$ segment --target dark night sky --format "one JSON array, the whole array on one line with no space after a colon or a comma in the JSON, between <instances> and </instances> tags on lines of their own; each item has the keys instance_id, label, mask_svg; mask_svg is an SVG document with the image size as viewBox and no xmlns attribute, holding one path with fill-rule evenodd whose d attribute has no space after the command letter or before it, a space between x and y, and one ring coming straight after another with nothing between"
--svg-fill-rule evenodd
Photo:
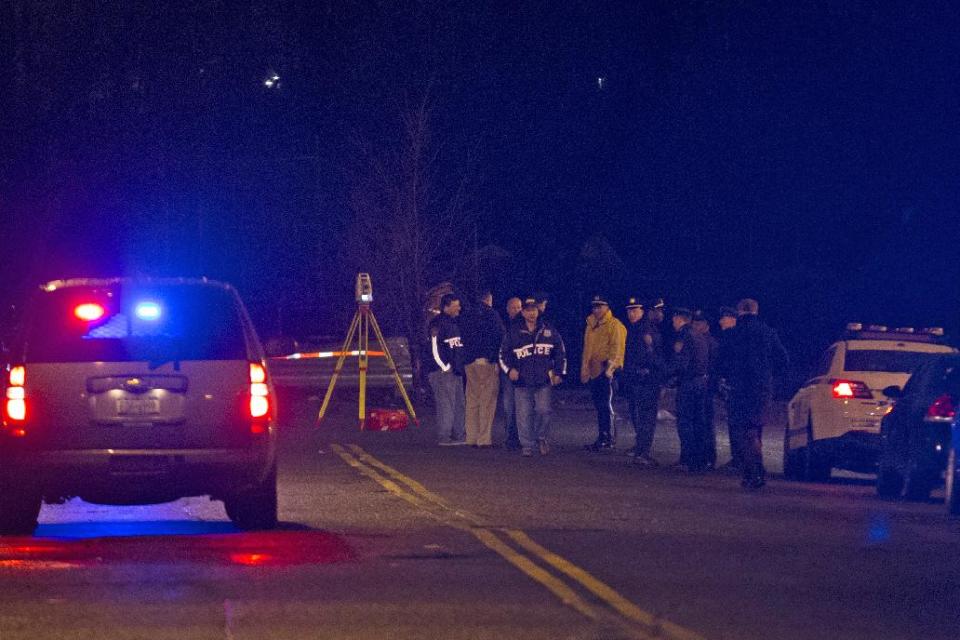
<instances>
[{"instance_id":1,"label":"dark night sky","mask_svg":"<svg viewBox=\"0 0 960 640\"><path fill-rule=\"evenodd\" d=\"M275 308L309 307L315 299L342 299L350 277L338 268L337 242L347 228L355 138L377 141L396 134L397 110L430 87L435 106L433 136L450 160L474 154L477 243L499 245L515 257L512 274L489 283L501 290L542 287L556 296L558 319L578 334L585 284L577 274L578 255L587 240L600 233L625 266L605 287L614 298L634 292L710 308L753 294L796 351L812 349L833 337L841 323L852 318L959 327L960 273L956 258L960 95L960 11L953 3L778 3L718 2L569 3L265 2L126 3L64 10L55 2L6 0L0 7L0 59L5 80L0 127L0 264L10 297L43 278L84 273L204 273L236 282L269 332ZM282 78L278 90L262 85L272 71Z\"/></svg>"}]
</instances>

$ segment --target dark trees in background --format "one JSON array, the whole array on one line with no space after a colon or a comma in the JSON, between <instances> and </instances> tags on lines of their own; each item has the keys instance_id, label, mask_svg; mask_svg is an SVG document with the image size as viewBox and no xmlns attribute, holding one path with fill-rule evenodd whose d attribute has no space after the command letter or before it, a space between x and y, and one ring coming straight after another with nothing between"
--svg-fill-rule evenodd
<instances>
[{"instance_id":1,"label":"dark trees in background","mask_svg":"<svg viewBox=\"0 0 960 640\"><path fill-rule=\"evenodd\" d=\"M428 290L439 282L452 279L461 268L472 241L471 215L475 196L475 174L471 158L448 150L435 137L432 117L436 108L427 89L419 99L401 108L393 131L375 139L358 134L355 143L357 152L350 194L350 217L349 233L343 248L344 261L354 272L365 271L371 273L378 316L390 316L392 324L408 338L416 374L419 378L425 336L424 311Z\"/></svg>"}]
</instances>

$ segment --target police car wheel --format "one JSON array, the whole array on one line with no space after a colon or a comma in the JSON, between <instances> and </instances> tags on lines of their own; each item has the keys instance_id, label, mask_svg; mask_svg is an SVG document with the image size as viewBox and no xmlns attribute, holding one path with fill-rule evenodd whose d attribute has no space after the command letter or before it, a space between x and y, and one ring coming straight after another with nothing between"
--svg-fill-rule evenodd
<instances>
[{"instance_id":1,"label":"police car wheel","mask_svg":"<svg viewBox=\"0 0 960 640\"><path fill-rule=\"evenodd\" d=\"M928 501L935 482L930 472L926 470L915 470L910 475L905 496L908 500L922 502Z\"/></svg>"},{"instance_id":2,"label":"police car wheel","mask_svg":"<svg viewBox=\"0 0 960 640\"><path fill-rule=\"evenodd\" d=\"M805 449L790 450L789 445L789 440L785 439L783 459L784 478L791 480L801 480L803 476Z\"/></svg>"},{"instance_id":3,"label":"police car wheel","mask_svg":"<svg viewBox=\"0 0 960 640\"><path fill-rule=\"evenodd\" d=\"M224 500L225 509L229 518L240 530L258 530L275 529L278 523L277 510L277 470L275 464L263 482Z\"/></svg>"},{"instance_id":4,"label":"police car wheel","mask_svg":"<svg viewBox=\"0 0 960 640\"><path fill-rule=\"evenodd\" d=\"M16 482L7 478L0 480L0 535L32 535L38 523L38 516L43 502L38 488L32 486L28 483Z\"/></svg>"},{"instance_id":5,"label":"police car wheel","mask_svg":"<svg viewBox=\"0 0 960 640\"><path fill-rule=\"evenodd\" d=\"M801 479L808 482L828 482L831 477L832 465L828 454L821 445L816 442L813 437L813 430L812 419L809 419L807 426L807 446L802 449L803 453L803 466Z\"/></svg>"},{"instance_id":6,"label":"police car wheel","mask_svg":"<svg viewBox=\"0 0 960 640\"><path fill-rule=\"evenodd\" d=\"M880 498L889 499L894 499L900 497L904 484L904 478L898 471L881 463L877 475L877 493Z\"/></svg>"}]
</instances>

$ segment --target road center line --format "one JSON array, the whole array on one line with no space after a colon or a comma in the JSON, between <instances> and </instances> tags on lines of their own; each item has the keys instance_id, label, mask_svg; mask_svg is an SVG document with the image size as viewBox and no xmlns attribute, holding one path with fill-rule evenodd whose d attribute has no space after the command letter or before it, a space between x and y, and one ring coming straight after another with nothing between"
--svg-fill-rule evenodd
<instances>
[{"instance_id":1,"label":"road center line","mask_svg":"<svg viewBox=\"0 0 960 640\"><path fill-rule=\"evenodd\" d=\"M702 636L688 629L645 611L628 600L611 587L576 565L532 540L527 534L520 530L496 528L468 511L456 508L443 498L412 478L372 456L358 445L352 444L350 448L352 455L339 445L333 445L334 450L351 466L367 467L367 471L360 470L392 492L397 493L387 483L402 493L408 493L393 481L379 475L379 469L417 495L398 495L424 509L424 500L450 513L448 517L437 513L430 509L425 509L439 520L455 528L468 530L484 544L499 554L533 579L547 587L565 603L591 619L596 619L596 613L562 582L498 539L491 530L500 531L529 553L576 581L626 619L644 626L656 636L675 640L703 640ZM592 613L586 613L566 599L571 594ZM564 596L555 589L558 584L571 593ZM474 526L468 527L449 516L454 516ZM548 578L552 586L545 583Z\"/></svg>"},{"instance_id":2,"label":"road center line","mask_svg":"<svg viewBox=\"0 0 960 640\"><path fill-rule=\"evenodd\" d=\"M374 469L360 461L339 445L333 443L332 448L345 462L382 486L390 492L424 510L432 516L451 527L470 532L483 544L519 569L530 578L544 586L565 604L591 620L597 620L600 616L597 610L590 605L566 584L537 565L529 559L511 548L500 540L490 531L486 529L472 527L435 512L419 497L406 491L390 479L383 477Z\"/></svg>"},{"instance_id":3,"label":"road center line","mask_svg":"<svg viewBox=\"0 0 960 640\"><path fill-rule=\"evenodd\" d=\"M505 528L504 532L520 546L543 560L561 572L577 581L592 593L606 602L623 616L654 630L659 630L661 635L677 640L704 640L702 636L683 627L648 613L628 600L616 591L583 569L532 540L524 531Z\"/></svg>"}]
</instances>

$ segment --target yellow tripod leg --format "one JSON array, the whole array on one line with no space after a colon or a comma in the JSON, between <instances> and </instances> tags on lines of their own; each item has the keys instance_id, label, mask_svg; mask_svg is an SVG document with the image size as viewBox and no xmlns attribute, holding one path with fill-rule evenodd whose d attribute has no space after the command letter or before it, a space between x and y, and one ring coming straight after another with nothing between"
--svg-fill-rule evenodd
<instances>
[{"instance_id":1,"label":"yellow tripod leg","mask_svg":"<svg viewBox=\"0 0 960 640\"><path fill-rule=\"evenodd\" d=\"M419 426L419 422L409 397L403 385L403 383L391 354L374 315L371 310L369 314L369 320L373 327L375 335L379 343L382 348L388 364L394 377L395 382L400 393L405 402L407 410L417 426Z\"/></svg>"},{"instance_id":2,"label":"yellow tripod leg","mask_svg":"<svg viewBox=\"0 0 960 640\"><path fill-rule=\"evenodd\" d=\"M323 420L329 404L335 384L343 365L355 332L360 320L360 312L358 311L355 315L351 323L332 376L317 418L317 425Z\"/></svg>"},{"instance_id":3,"label":"yellow tripod leg","mask_svg":"<svg viewBox=\"0 0 960 640\"><path fill-rule=\"evenodd\" d=\"M365 407L365 400L366 380L368 364L369 334L369 310L365 309L360 312L361 314L359 337L359 400L358 405L360 429L364 431L366 414Z\"/></svg>"}]
</instances>

